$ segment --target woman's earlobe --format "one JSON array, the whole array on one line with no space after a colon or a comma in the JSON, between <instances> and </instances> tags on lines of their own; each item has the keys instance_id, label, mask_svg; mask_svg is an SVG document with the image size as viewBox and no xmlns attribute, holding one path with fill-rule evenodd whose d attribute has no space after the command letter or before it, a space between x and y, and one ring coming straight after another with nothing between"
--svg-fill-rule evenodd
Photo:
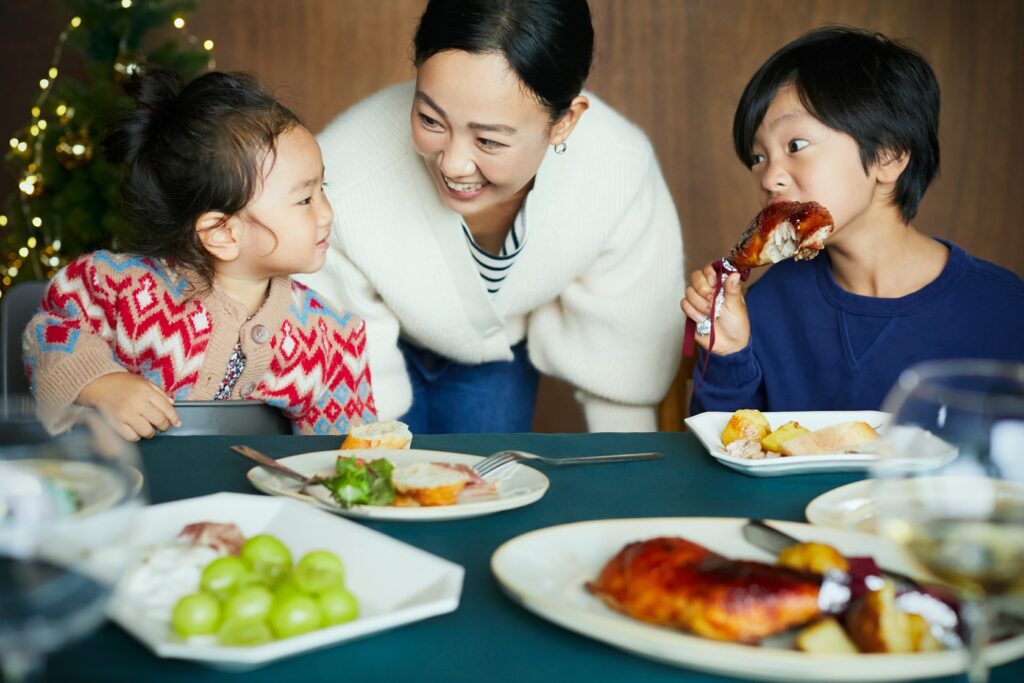
<instances>
[{"instance_id":1,"label":"woman's earlobe","mask_svg":"<svg viewBox=\"0 0 1024 683\"><path fill-rule=\"evenodd\" d=\"M565 114L552 126L550 140L550 144L558 146L564 145L567 139L574 129L582 115L589 107L589 101L587 97L583 95L577 95L572 101Z\"/></svg>"},{"instance_id":2,"label":"woman's earlobe","mask_svg":"<svg viewBox=\"0 0 1024 683\"><path fill-rule=\"evenodd\" d=\"M220 212L207 212L199 216L195 223L195 230L200 241L206 250L212 255L222 261L231 261L237 258L240 252L240 246L234 218Z\"/></svg>"}]
</instances>

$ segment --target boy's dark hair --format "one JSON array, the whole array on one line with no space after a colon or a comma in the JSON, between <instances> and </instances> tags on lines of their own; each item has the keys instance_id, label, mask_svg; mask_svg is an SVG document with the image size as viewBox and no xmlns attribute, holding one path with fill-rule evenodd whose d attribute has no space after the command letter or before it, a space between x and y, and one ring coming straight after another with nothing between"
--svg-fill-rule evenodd
<instances>
[{"instance_id":1,"label":"boy's dark hair","mask_svg":"<svg viewBox=\"0 0 1024 683\"><path fill-rule=\"evenodd\" d=\"M213 283L213 259L200 240L194 223L205 212L221 212L230 217L243 209L255 195L264 177L262 166L268 155L275 154L277 137L301 122L296 115L262 90L250 75L209 72L183 87L174 73L162 70L150 70L130 80L124 87L136 102L136 109L125 112L104 138L105 151L113 160L125 162L122 189L124 208L129 219L129 230L124 247L130 252L172 260L198 274L208 287Z\"/></svg>"},{"instance_id":2,"label":"boy's dark hair","mask_svg":"<svg viewBox=\"0 0 1024 683\"><path fill-rule=\"evenodd\" d=\"M518 77L548 111L553 122L561 119L574 98L580 94L592 62L594 34L587 0L430 0L420 20L414 39L414 64L418 67L435 54L451 50L460 50L475 54L495 53L505 57Z\"/></svg>"},{"instance_id":3,"label":"boy's dark hair","mask_svg":"<svg viewBox=\"0 0 1024 683\"><path fill-rule=\"evenodd\" d=\"M741 161L750 168L754 137L773 98L782 86L792 83L806 109L828 127L849 134L857 141L865 170L891 153L909 153L909 163L895 184L894 199L906 223L916 215L920 201L939 168L938 125L941 93L933 70L918 52L881 34L848 27L830 26L809 33L793 41L774 53L754 75L744 90L736 110L733 127L734 147Z\"/></svg>"}]
</instances>

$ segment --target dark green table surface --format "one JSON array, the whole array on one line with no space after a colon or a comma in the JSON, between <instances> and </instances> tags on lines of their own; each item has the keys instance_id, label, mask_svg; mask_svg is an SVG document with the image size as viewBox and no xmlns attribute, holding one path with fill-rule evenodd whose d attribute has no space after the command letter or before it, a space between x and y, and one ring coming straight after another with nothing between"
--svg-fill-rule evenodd
<instances>
[{"instance_id":1,"label":"dark green table surface","mask_svg":"<svg viewBox=\"0 0 1024 683\"><path fill-rule=\"evenodd\" d=\"M414 447L483 454L510 447L551 456L658 450L667 456L661 461L545 469L552 486L542 500L524 508L466 520L420 523L367 522L366 526L462 565L466 571L460 607L454 612L332 648L290 658L246 673L227 673L190 662L158 658L112 623L48 660L47 681L124 681L134 683L158 681L329 681L333 683L388 681L502 682L541 681L713 681L732 680L651 661L563 629L533 615L503 595L488 564L493 551L506 540L535 529L582 520L636 517L685 516L761 517L802 522L805 504L825 491L861 478L860 474L818 474L759 479L740 474L715 463L692 435L683 433L544 435L536 434L416 436ZM244 476L251 464L228 450L229 445L242 441L275 457L337 447L338 437L160 437L141 446L152 503L159 503L225 491L255 493ZM1024 681L1024 659L995 669L992 681Z\"/></svg>"}]
</instances>

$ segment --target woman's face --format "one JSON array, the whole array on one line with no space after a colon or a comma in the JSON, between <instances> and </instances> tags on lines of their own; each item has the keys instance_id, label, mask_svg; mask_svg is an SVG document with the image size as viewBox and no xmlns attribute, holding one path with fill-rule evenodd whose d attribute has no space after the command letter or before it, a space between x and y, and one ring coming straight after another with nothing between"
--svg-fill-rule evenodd
<instances>
[{"instance_id":1,"label":"woman's face","mask_svg":"<svg viewBox=\"0 0 1024 683\"><path fill-rule=\"evenodd\" d=\"M552 126L549 114L519 79L503 56L496 54L474 54L462 51L445 51L432 56L419 67L411 116L412 137L417 151L424 157L442 200L450 209L464 216L471 216L524 197L549 145L559 143L566 132L563 126Z\"/></svg>"}]
</instances>

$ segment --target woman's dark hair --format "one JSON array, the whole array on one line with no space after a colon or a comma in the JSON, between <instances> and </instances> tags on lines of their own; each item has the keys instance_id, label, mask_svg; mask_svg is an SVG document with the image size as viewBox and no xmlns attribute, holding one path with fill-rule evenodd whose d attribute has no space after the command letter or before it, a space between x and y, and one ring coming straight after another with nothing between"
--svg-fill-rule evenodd
<instances>
[{"instance_id":1,"label":"woman's dark hair","mask_svg":"<svg viewBox=\"0 0 1024 683\"><path fill-rule=\"evenodd\" d=\"M806 110L829 127L848 134L858 142L864 171L890 154L909 153L909 163L897 181L893 197L906 223L916 215L920 201L939 168L938 128L940 104L940 90L933 70L918 52L881 34L848 27L830 26L809 33L793 41L773 54L753 76L743 92L735 114L733 132L735 150L741 161L750 168L754 137L772 100L780 88L793 83Z\"/></svg>"},{"instance_id":2,"label":"woman's dark hair","mask_svg":"<svg viewBox=\"0 0 1024 683\"><path fill-rule=\"evenodd\" d=\"M414 39L414 64L418 67L435 54L451 50L480 54L494 53L504 56L522 82L548 111L553 122L562 117L575 97L580 94L589 72L593 54L593 29L587 0L430 0L420 20Z\"/></svg>"},{"instance_id":3,"label":"woman's dark hair","mask_svg":"<svg viewBox=\"0 0 1024 683\"><path fill-rule=\"evenodd\" d=\"M126 82L126 91L135 99L136 109L125 112L119 121L109 130L103 145L112 160L125 162L122 190L125 211L130 221L124 247L133 253L169 259L197 273L209 287L213 277L213 259L199 239L194 223L205 212L221 212L230 217L243 209L254 197L262 181L264 160L275 153L277 136L302 123L295 114L262 90L250 75L213 72L200 76L183 88L175 74L161 70L150 70Z\"/></svg>"}]
</instances>

